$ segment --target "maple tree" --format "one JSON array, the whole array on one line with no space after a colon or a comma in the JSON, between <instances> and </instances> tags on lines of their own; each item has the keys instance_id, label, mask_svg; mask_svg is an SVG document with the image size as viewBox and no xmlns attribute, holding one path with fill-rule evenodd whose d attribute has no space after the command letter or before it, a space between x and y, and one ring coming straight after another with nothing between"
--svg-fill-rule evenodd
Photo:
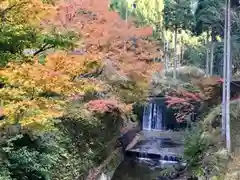
<instances>
[{"instance_id":1,"label":"maple tree","mask_svg":"<svg viewBox=\"0 0 240 180\"><path fill-rule=\"evenodd\" d=\"M47 128L51 127L51 123L50 118L61 116L64 110L65 105L72 96L83 96L85 92L92 91L101 91L101 84L90 79L85 79L75 80L75 78L78 74L90 72L99 65L97 61L83 56L71 56L64 52L60 52L48 56L44 64L39 63L37 59L32 63L9 63L6 68L2 69L0 73L5 85L0 89L1 99L3 106L3 111L6 116L7 120L2 122L2 125L9 124L20 123L23 128L35 128L35 130L43 128ZM95 66L88 66L95 63Z\"/></svg>"},{"instance_id":2,"label":"maple tree","mask_svg":"<svg viewBox=\"0 0 240 180\"><path fill-rule=\"evenodd\" d=\"M90 101L85 104L86 108L92 112L103 114L106 113L113 113L114 111L123 112L121 113L126 114L131 113L132 109L132 104L130 104L126 105L126 104L116 99L112 99L114 98L110 99L102 99L92 100Z\"/></svg>"},{"instance_id":3,"label":"maple tree","mask_svg":"<svg viewBox=\"0 0 240 180\"><path fill-rule=\"evenodd\" d=\"M81 53L86 53L95 54L101 56L103 60L106 59L110 59L117 68L123 70L126 74L139 79L143 77L148 77L153 70L160 70L162 65L155 63L154 66L151 60L156 57L162 56L161 52L157 51L157 46L153 43L143 38L152 35L152 30L150 27L140 28L135 27L133 23L129 20L127 24L116 12L108 11L108 0L101 1L93 0L90 1L86 0L79 1L75 0L70 0L68 1L60 1L58 5L56 16L54 16L52 20L46 21L46 25L50 25L52 24L62 30L67 29L73 29L80 32L84 41L83 45L80 47Z\"/></svg>"},{"instance_id":4,"label":"maple tree","mask_svg":"<svg viewBox=\"0 0 240 180\"><path fill-rule=\"evenodd\" d=\"M178 110L177 114L176 112L176 117L179 122L181 122L185 120L186 116L190 115L196 111L203 103L210 105L215 105L219 103L221 99L221 90L219 87L219 78L217 77L205 77L200 79L193 82L193 86L197 87L198 91L191 91L191 89L183 88L178 88L174 91L170 92L165 96L167 105L172 108Z\"/></svg>"},{"instance_id":5,"label":"maple tree","mask_svg":"<svg viewBox=\"0 0 240 180\"><path fill-rule=\"evenodd\" d=\"M107 112L111 112L119 108L118 107L118 106L116 101L112 100L92 100L94 101L89 101L86 105L86 106L90 111L95 112L99 112L103 113Z\"/></svg>"},{"instance_id":6,"label":"maple tree","mask_svg":"<svg viewBox=\"0 0 240 180\"><path fill-rule=\"evenodd\" d=\"M165 96L168 109L170 107L177 110L176 117L177 121L179 122L183 122L187 116L192 114L195 110L196 107L200 105L203 101L203 100L199 93L188 92L188 91L181 89L183 90L177 90L174 94L173 92L168 95Z\"/></svg>"}]
</instances>

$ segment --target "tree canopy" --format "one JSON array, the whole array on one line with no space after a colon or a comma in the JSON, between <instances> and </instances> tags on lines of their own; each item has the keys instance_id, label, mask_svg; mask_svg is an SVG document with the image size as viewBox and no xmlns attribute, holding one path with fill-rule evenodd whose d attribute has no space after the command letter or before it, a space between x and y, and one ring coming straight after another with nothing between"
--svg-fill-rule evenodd
<instances>
[{"instance_id":1,"label":"tree canopy","mask_svg":"<svg viewBox=\"0 0 240 180\"><path fill-rule=\"evenodd\" d=\"M189 0L168 0L164 1L164 11L163 9L164 15L164 23L166 28L169 29L187 29L185 30L191 29L192 25L194 25L194 21L193 16L191 9L191 1Z\"/></svg>"}]
</instances>

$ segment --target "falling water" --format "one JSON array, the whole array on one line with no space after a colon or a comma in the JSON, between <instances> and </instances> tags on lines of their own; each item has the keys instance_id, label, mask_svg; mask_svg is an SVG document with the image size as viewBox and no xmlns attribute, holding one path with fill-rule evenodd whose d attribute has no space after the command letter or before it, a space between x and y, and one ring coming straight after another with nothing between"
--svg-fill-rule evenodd
<instances>
[{"instance_id":1,"label":"falling water","mask_svg":"<svg viewBox=\"0 0 240 180\"><path fill-rule=\"evenodd\" d=\"M153 99L145 106L143 115L142 126L143 131L140 132L139 140L132 148L128 149L125 153L125 159L119 166L113 175L112 180L152 180L169 179L169 177L165 175L165 169L174 170L178 171L178 169L184 168L186 165L182 158L183 150L184 150L183 143L183 132L166 131L168 128L167 123L165 123L164 118L168 118L166 109L162 100L160 99Z\"/></svg>"},{"instance_id":2,"label":"falling water","mask_svg":"<svg viewBox=\"0 0 240 180\"><path fill-rule=\"evenodd\" d=\"M163 124L163 116L162 107L156 103L150 102L149 103L144 109L143 120L143 130L162 130L164 129Z\"/></svg>"}]
</instances>

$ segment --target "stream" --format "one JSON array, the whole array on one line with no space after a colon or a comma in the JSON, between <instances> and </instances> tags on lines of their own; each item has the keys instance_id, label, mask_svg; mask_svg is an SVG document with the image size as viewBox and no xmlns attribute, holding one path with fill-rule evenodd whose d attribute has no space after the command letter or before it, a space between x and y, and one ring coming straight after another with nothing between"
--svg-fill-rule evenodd
<instances>
[{"instance_id":1,"label":"stream","mask_svg":"<svg viewBox=\"0 0 240 180\"><path fill-rule=\"evenodd\" d=\"M181 158L183 148L182 144L179 144L173 141L176 137L180 137L180 134L175 132L159 132L156 138L156 132L146 131L142 131L141 136L142 134L142 139L137 143L136 143L134 147L129 150L125 152L125 158L118 167L113 175L112 180L172 180L185 180L183 179L174 178L179 171L184 168L184 164ZM172 136L172 139L168 138Z\"/></svg>"},{"instance_id":2,"label":"stream","mask_svg":"<svg viewBox=\"0 0 240 180\"><path fill-rule=\"evenodd\" d=\"M175 163L175 162L170 163L165 161L166 162L160 162L156 160L153 160L145 158L125 158L116 170L112 178L112 180L188 180L188 178L183 175L179 177L180 176L174 176L181 170L173 167ZM162 168L163 163L170 165L168 168Z\"/></svg>"},{"instance_id":3,"label":"stream","mask_svg":"<svg viewBox=\"0 0 240 180\"><path fill-rule=\"evenodd\" d=\"M125 157L116 170L112 176L112 180L191 180L183 175L179 176L179 172L183 169L185 165L182 158L183 154L183 143L184 131L175 131L177 130L167 128L166 120L170 120L166 114L166 109L163 102L159 101L159 99L152 99L144 109L143 117L142 122L142 130L139 134L138 141L129 149L125 150Z\"/></svg>"}]
</instances>

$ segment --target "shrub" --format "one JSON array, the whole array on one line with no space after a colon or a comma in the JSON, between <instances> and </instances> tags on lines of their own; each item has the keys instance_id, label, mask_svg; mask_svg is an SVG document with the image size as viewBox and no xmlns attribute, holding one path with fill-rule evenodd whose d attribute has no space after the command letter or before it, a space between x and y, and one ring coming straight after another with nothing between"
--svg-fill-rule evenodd
<instances>
[{"instance_id":1,"label":"shrub","mask_svg":"<svg viewBox=\"0 0 240 180\"><path fill-rule=\"evenodd\" d=\"M0 179L9 180L17 179L20 180L28 180L32 179L41 180L51 180L51 173L50 169L55 165L58 154L59 148L55 140L54 136L51 134L41 134L43 135L38 137L32 138L27 134L19 134L17 135L13 135L5 137L1 140L1 150L0 148L1 164L0 166L1 170Z\"/></svg>"},{"instance_id":2,"label":"shrub","mask_svg":"<svg viewBox=\"0 0 240 180\"><path fill-rule=\"evenodd\" d=\"M187 168L191 171L192 171L194 175L200 178L210 179L214 177L214 178L218 178L222 177L225 172L228 160L229 160L229 155L226 149L222 148L220 132L218 131L213 132L205 131L204 130L203 126L199 123L198 125L194 125L187 133L185 139L184 154L185 158L187 161Z\"/></svg>"},{"instance_id":3,"label":"shrub","mask_svg":"<svg viewBox=\"0 0 240 180\"><path fill-rule=\"evenodd\" d=\"M207 150L209 145L206 141L202 136L203 131L197 126L192 126L192 128L191 129L187 131L185 138L184 149L184 154L186 161L187 159L188 167L190 167L194 170L196 170L201 166L201 162L205 151Z\"/></svg>"},{"instance_id":4,"label":"shrub","mask_svg":"<svg viewBox=\"0 0 240 180\"><path fill-rule=\"evenodd\" d=\"M238 99L230 101L230 121L231 135L231 139L233 150L237 150L240 148L239 137L240 136L239 131L239 126L240 126L239 122L240 114L239 116L240 104L240 100ZM209 114L208 114L204 120L204 124L206 129L211 132L215 131L216 129L220 129L221 127L221 117L222 105L218 105L217 107L213 108Z\"/></svg>"},{"instance_id":5,"label":"shrub","mask_svg":"<svg viewBox=\"0 0 240 180\"><path fill-rule=\"evenodd\" d=\"M66 180L79 179L84 179L90 169L100 164L113 150L116 142L114 140L115 137L119 136L120 132L120 128L122 125L123 121L121 112L116 110L113 112L106 111L97 113L89 111L85 105L77 103L70 103L67 109L65 114L60 118L58 120L57 126L63 134L63 138L61 143L66 151L58 160L58 164L61 164L61 167L54 167L54 179L62 179ZM105 102L109 101L103 101L98 100L97 102ZM90 105L95 103L90 101Z\"/></svg>"}]
</instances>

